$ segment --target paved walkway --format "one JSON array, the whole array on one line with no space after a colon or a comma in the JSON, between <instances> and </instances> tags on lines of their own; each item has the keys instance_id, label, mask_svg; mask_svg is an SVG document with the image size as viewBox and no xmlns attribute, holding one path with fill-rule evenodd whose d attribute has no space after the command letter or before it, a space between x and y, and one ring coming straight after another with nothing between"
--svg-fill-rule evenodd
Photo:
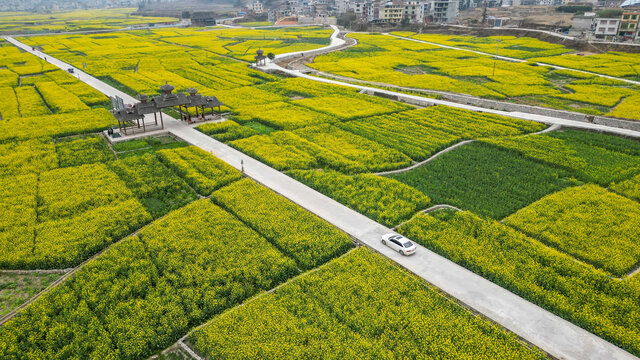
<instances>
[{"instance_id":1,"label":"paved walkway","mask_svg":"<svg viewBox=\"0 0 640 360\"><path fill-rule=\"evenodd\" d=\"M582 360L587 359L639 359L629 353L569 322L541 308L472 272L421 246L415 255L406 258L380 243L381 235L392 231L388 228L358 213L270 167L174 119L166 118L165 125L167 131L208 152L240 170L243 160L245 173L252 178L336 226L378 252L396 262L458 300L513 332L557 358ZM109 96L119 95L127 102L131 97L87 75L81 75L80 79ZM55 64L68 65L46 56Z\"/></svg>"},{"instance_id":2,"label":"paved walkway","mask_svg":"<svg viewBox=\"0 0 640 360\"><path fill-rule=\"evenodd\" d=\"M436 46L444 48L469 52L482 55L494 57L502 60L522 63L529 61L524 59L520 59L503 56L497 56L494 54L468 49L420 40L412 38L395 35L387 33L382 34L402 39ZM640 81L636 81L607 75L588 71L571 68L540 62L536 62L537 65L542 66L551 67L558 70L569 70L611 79L625 82L636 85L640 85Z\"/></svg>"}]
</instances>

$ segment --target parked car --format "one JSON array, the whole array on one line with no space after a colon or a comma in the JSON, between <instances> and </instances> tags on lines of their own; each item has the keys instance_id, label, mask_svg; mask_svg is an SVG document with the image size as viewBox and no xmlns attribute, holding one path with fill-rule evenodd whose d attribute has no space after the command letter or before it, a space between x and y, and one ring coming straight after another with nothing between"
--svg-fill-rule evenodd
<instances>
[{"instance_id":1,"label":"parked car","mask_svg":"<svg viewBox=\"0 0 640 360\"><path fill-rule=\"evenodd\" d=\"M393 249L403 255L410 255L415 253L417 249L414 243L408 239L401 235L390 233L382 236L382 244L387 246Z\"/></svg>"},{"instance_id":2,"label":"parked car","mask_svg":"<svg viewBox=\"0 0 640 360\"><path fill-rule=\"evenodd\" d=\"M74 68L68 68L68 70L67 71L72 74L74 73Z\"/></svg>"}]
</instances>

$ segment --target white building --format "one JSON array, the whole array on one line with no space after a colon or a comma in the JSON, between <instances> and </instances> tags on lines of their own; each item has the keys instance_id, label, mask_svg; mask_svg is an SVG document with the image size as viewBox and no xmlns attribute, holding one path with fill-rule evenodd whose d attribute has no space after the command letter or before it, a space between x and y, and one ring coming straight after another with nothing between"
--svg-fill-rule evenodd
<instances>
[{"instance_id":1,"label":"white building","mask_svg":"<svg viewBox=\"0 0 640 360\"><path fill-rule=\"evenodd\" d=\"M249 9L255 14L260 14L264 12L263 4L259 1L255 1L249 4Z\"/></svg>"},{"instance_id":2,"label":"white building","mask_svg":"<svg viewBox=\"0 0 640 360\"><path fill-rule=\"evenodd\" d=\"M425 8L427 5L427 3L421 1L415 0L409 0L404 2L404 12L403 17L411 23L420 23L424 22L425 12Z\"/></svg>"},{"instance_id":3,"label":"white building","mask_svg":"<svg viewBox=\"0 0 640 360\"><path fill-rule=\"evenodd\" d=\"M596 38L605 39L608 37L614 37L617 35L618 29L620 22L620 18L597 18L596 21L596 25L595 34Z\"/></svg>"},{"instance_id":4,"label":"white building","mask_svg":"<svg viewBox=\"0 0 640 360\"><path fill-rule=\"evenodd\" d=\"M458 0L430 0L430 10L433 22L438 23L453 23L455 19L458 14Z\"/></svg>"}]
</instances>

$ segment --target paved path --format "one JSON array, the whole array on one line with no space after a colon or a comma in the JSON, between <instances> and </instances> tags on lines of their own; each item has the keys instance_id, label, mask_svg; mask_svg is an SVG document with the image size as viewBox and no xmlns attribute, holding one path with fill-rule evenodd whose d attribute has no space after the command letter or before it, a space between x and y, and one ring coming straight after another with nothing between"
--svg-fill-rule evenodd
<instances>
[{"instance_id":1,"label":"paved path","mask_svg":"<svg viewBox=\"0 0 640 360\"><path fill-rule=\"evenodd\" d=\"M465 51L482 55L494 57L502 60L522 63L529 61L524 59L520 59L502 56L497 56L494 54L468 49L420 40L412 38L395 35L387 33L382 34L406 40L422 43L428 44L449 49ZM617 80L625 82L636 85L640 85L640 81L636 81L607 75L588 71L571 68L564 67L546 63L536 62L537 65L551 67L558 70L569 70L597 76L610 79Z\"/></svg>"},{"instance_id":2,"label":"paved path","mask_svg":"<svg viewBox=\"0 0 640 360\"><path fill-rule=\"evenodd\" d=\"M165 119L165 130L212 154L239 170L243 160L245 173L252 178L336 226L378 252L396 262L458 300L508 329L557 358L568 359L639 359L627 352L575 325L541 308L472 272L421 246L415 255L406 258L380 243L380 236L392 230L380 224L262 163L174 119ZM119 95L127 102L131 97L87 75L81 75L81 80L109 96ZM55 64L67 65L47 56Z\"/></svg>"}]
</instances>

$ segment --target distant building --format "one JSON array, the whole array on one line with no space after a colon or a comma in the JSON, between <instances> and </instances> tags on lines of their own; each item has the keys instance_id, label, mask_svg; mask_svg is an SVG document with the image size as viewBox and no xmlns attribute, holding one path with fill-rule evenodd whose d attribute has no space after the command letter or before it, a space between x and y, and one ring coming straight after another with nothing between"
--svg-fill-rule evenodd
<instances>
[{"instance_id":1,"label":"distant building","mask_svg":"<svg viewBox=\"0 0 640 360\"><path fill-rule=\"evenodd\" d=\"M264 12L263 4L259 1L255 1L251 3L250 3L248 7L250 11L254 13L255 14L260 14Z\"/></svg>"},{"instance_id":2,"label":"distant building","mask_svg":"<svg viewBox=\"0 0 640 360\"><path fill-rule=\"evenodd\" d=\"M215 20L216 13L214 12L192 12L191 15L191 24L194 26L212 26L216 25L216 18Z\"/></svg>"},{"instance_id":3,"label":"distant building","mask_svg":"<svg viewBox=\"0 0 640 360\"><path fill-rule=\"evenodd\" d=\"M404 10L404 6L401 1L396 0L394 1L390 1L385 4L383 8L380 20L387 23L398 23L402 21Z\"/></svg>"},{"instance_id":4,"label":"distant building","mask_svg":"<svg viewBox=\"0 0 640 360\"><path fill-rule=\"evenodd\" d=\"M579 36L588 34L592 33L596 26L596 18L594 13L590 13L583 15L577 15L573 17L572 21L572 25L569 31L569 35L574 36Z\"/></svg>"},{"instance_id":5,"label":"distant building","mask_svg":"<svg viewBox=\"0 0 640 360\"><path fill-rule=\"evenodd\" d=\"M426 3L421 1L413 0L409 0L404 3L404 9L403 18L412 23L420 23L424 22L425 14Z\"/></svg>"},{"instance_id":6,"label":"distant building","mask_svg":"<svg viewBox=\"0 0 640 360\"><path fill-rule=\"evenodd\" d=\"M636 39L638 32L638 26L640 18L640 9L630 9L623 12L618 30L618 35L627 38Z\"/></svg>"},{"instance_id":7,"label":"distant building","mask_svg":"<svg viewBox=\"0 0 640 360\"><path fill-rule=\"evenodd\" d=\"M597 18L596 21L596 25L595 34L596 38L601 39L607 39L611 37L616 37L618 33L618 29L620 22L620 18Z\"/></svg>"},{"instance_id":8,"label":"distant building","mask_svg":"<svg viewBox=\"0 0 640 360\"><path fill-rule=\"evenodd\" d=\"M487 19L488 25L494 27L501 27L505 25L509 22L510 18L506 17L499 17L489 16Z\"/></svg>"},{"instance_id":9,"label":"distant building","mask_svg":"<svg viewBox=\"0 0 640 360\"><path fill-rule=\"evenodd\" d=\"M455 19L458 14L458 0L430 0L430 9L432 21L436 23L453 23Z\"/></svg>"}]
</instances>

